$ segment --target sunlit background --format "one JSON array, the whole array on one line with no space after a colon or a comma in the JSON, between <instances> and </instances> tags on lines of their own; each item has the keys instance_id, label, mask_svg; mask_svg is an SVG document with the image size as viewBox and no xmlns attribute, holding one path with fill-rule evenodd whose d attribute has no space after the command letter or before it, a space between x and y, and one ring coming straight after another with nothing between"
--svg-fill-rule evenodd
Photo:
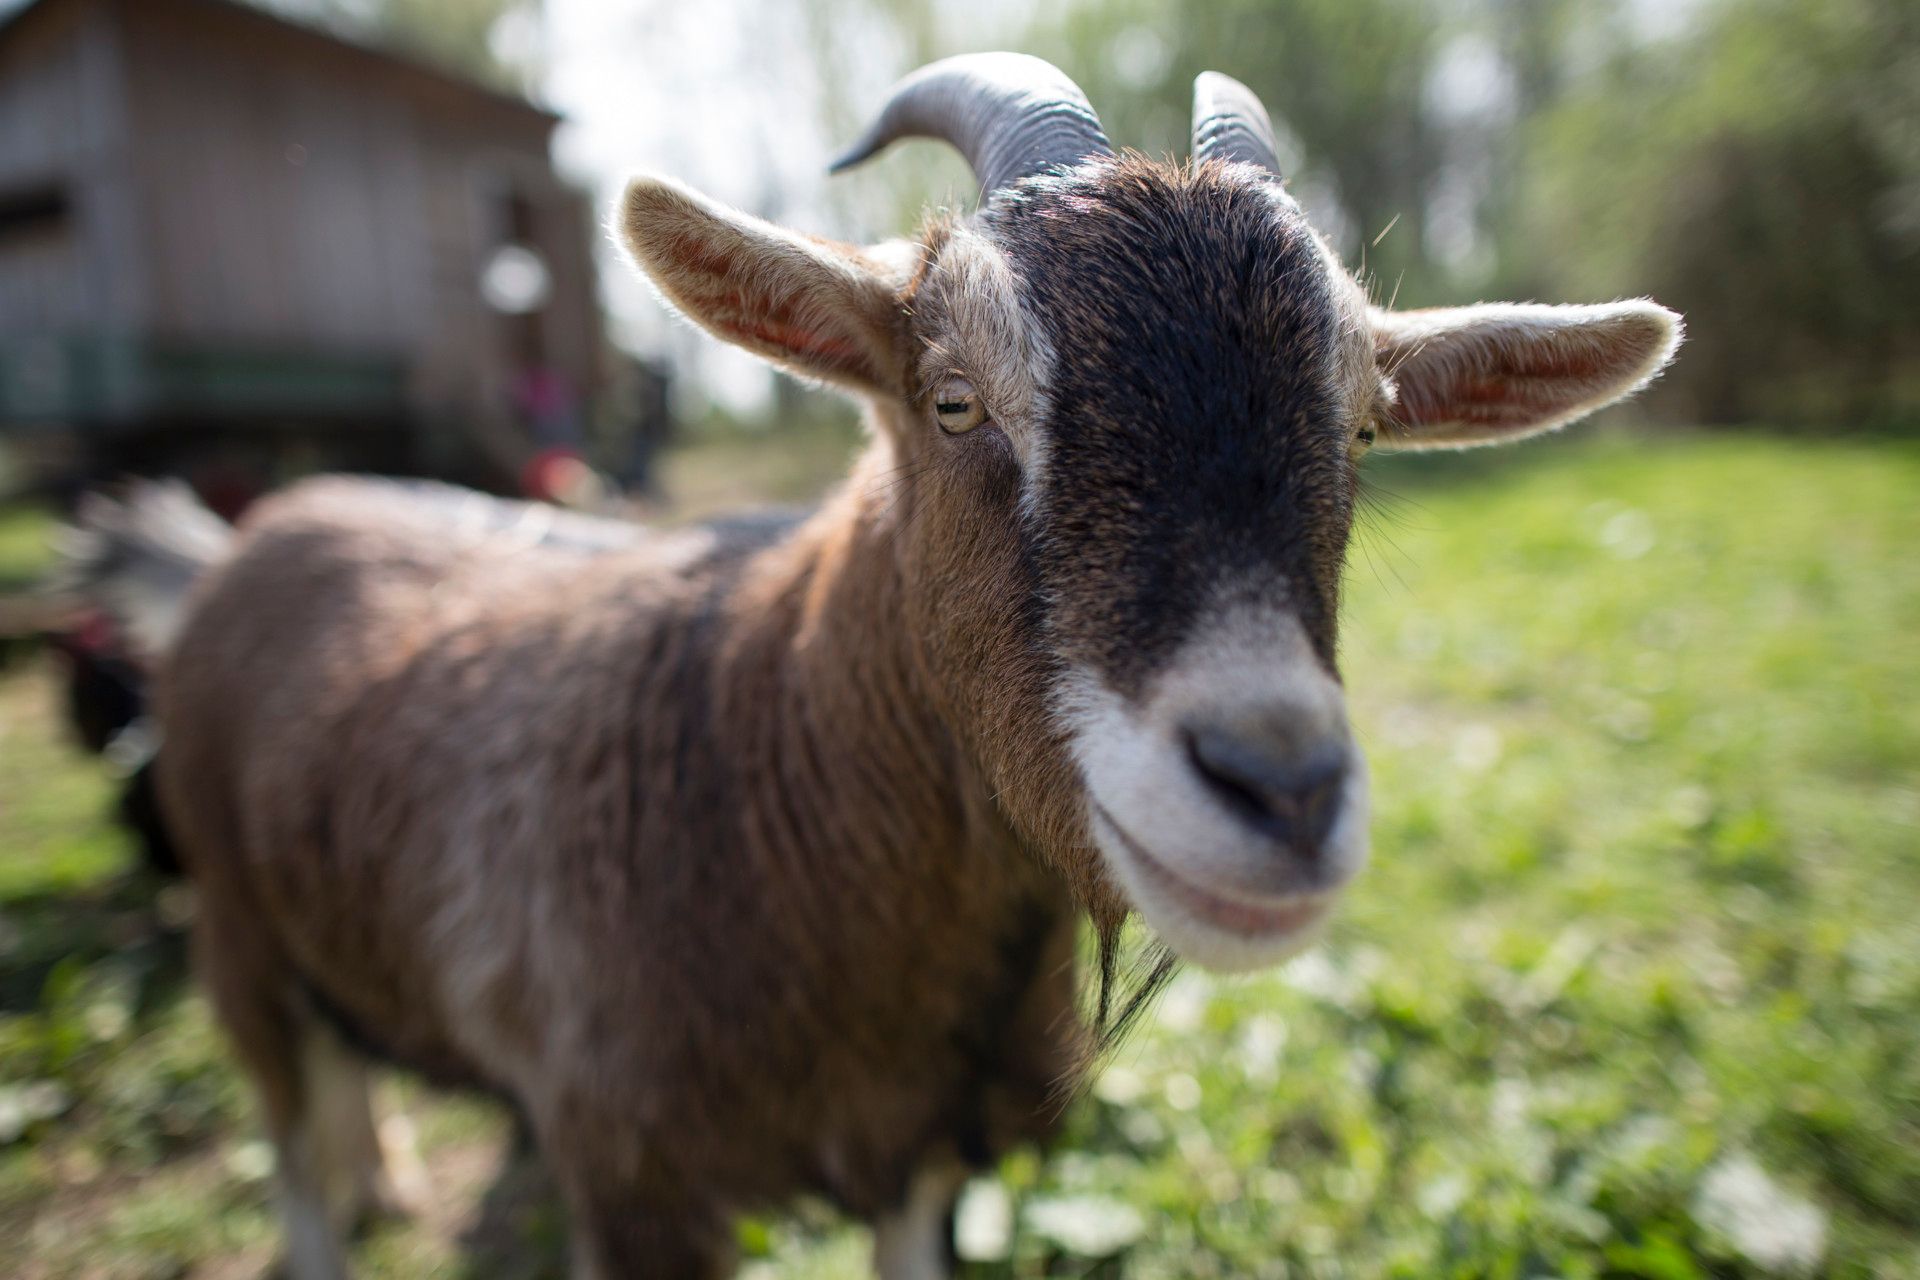
<instances>
[{"instance_id":1,"label":"sunlit background","mask_svg":"<svg viewBox=\"0 0 1920 1280\"><path fill-rule=\"evenodd\" d=\"M1213 67L1254 86L1275 116L1290 188L1382 304L1653 297L1687 315L1688 344L1651 393L1568 436L1491 455L1374 459L1344 625L1346 674L1379 782L1376 861L1327 944L1279 974L1227 983L1184 975L1079 1109L1060 1152L1016 1157L962 1202L960 1248L974 1276L1920 1276L1920 276L1920 7L1907 0L919 0L37 0L0 3L0 1272L34 1278L260 1275L274 1253L265 1151L182 960L191 891L140 866L114 806L141 745L121 732L139 677L101 623L38 591L53 523L81 488L127 472L181 473L230 515L270 486L332 466L418 473L665 522L823 492L859 444L852 410L676 323L622 263L602 224L625 177L653 170L797 229L857 241L911 233L930 209L970 206L973 179L951 152L916 142L836 179L825 168L903 72L949 53L1013 47L1055 60L1084 87L1117 145L1184 157L1192 76ZM381 1229L361 1253L370 1275L564 1275L557 1209L491 1109L394 1080L388 1090L419 1121L440 1192L424 1221ZM865 1255L860 1233L811 1206L740 1229L759 1275L849 1275Z\"/></svg>"}]
</instances>

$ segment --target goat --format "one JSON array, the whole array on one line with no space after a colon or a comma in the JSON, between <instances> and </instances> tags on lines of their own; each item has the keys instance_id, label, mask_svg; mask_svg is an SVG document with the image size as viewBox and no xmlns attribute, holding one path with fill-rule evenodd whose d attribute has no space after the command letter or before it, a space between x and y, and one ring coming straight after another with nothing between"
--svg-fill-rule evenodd
<instances>
[{"instance_id":1,"label":"goat","mask_svg":"<svg viewBox=\"0 0 1920 1280\"><path fill-rule=\"evenodd\" d=\"M256 1089L276 1149L289 1264L297 1280L337 1280L347 1269L339 1228L391 1191L367 1106L365 1053L511 1098L528 1123L569 1207L576 1276L713 1276L730 1269L730 1217L812 1191L875 1227L875 1267L888 1280L949 1274L948 1213L968 1172L1053 1129L1055 1088L1089 1062L1075 966L1078 918L1109 938L1132 911L1185 960L1229 971L1277 962L1308 940L1366 858L1367 782L1336 667L1336 620L1360 459L1377 435L1409 449L1507 441L1563 424L1648 382L1677 346L1679 317L1646 300L1591 306L1484 305L1401 314L1372 305L1283 187L1265 112L1245 87L1210 72L1197 82L1191 164L1114 154L1080 90L1048 63L1002 53L941 61L904 80L845 166L911 134L953 142L981 178L981 207L872 248L810 239L727 209L664 177L633 180L615 218L627 252L672 306L711 333L863 401L871 431L847 483L812 516L665 532L560 521L542 509L369 480L317 478L263 501L200 570L185 605L159 613L159 799L198 892L197 969ZM94 521L105 541L167 506L138 496Z\"/></svg>"}]
</instances>

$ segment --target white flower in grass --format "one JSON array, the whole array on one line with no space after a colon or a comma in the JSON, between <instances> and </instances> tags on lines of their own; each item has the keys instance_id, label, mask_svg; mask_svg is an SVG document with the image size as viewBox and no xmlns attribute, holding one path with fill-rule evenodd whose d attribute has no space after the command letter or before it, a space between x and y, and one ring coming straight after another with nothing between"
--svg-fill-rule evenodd
<instances>
[{"instance_id":1,"label":"white flower in grass","mask_svg":"<svg viewBox=\"0 0 1920 1280\"><path fill-rule=\"evenodd\" d=\"M1261 1014L1249 1019L1243 1027L1236 1051L1237 1064L1251 1083L1268 1085L1278 1078L1280 1062L1287 1040L1286 1026L1282 1020L1271 1015Z\"/></svg>"},{"instance_id":2,"label":"white flower in grass","mask_svg":"<svg viewBox=\"0 0 1920 1280\"><path fill-rule=\"evenodd\" d=\"M983 1178L969 1183L958 1201L955 1212L955 1249L960 1259L970 1262L993 1262L1007 1258L1011 1250L1014 1214L1012 1200L1005 1188L995 1180Z\"/></svg>"},{"instance_id":3,"label":"white flower in grass","mask_svg":"<svg viewBox=\"0 0 1920 1280\"><path fill-rule=\"evenodd\" d=\"M1740 1255L1761 1268L1775 1273L1806 1274L1814 1271L1827 1253L1828 1218L1824 1209L1778 1184L1749 1154L1736 1153L1720 1159L1705 1175L1695 1199L1694 1217L1709 1230L1723 1237Z\"/></svg>"},{"instance_id":4,"label":"white flower in grass","mask_svg":"<svg viewBox=\"0 0 1920 1280\"><path fill-rule=\"evenodd\" d=\"M60 1083L49 1079L0 1086L0 1146L14 1142L36 1123L59 1116L71 1105L71 1096Z\"/></svg>"},{"instance_id":5,"label":"white flower in grass","mask_svg":"<svg viewBox=\"0 0 1920 1280\"><path fill-rule=\"evenodd\" d=\"M1198 1030L1203 1023L1213 992L1213 981L1204 974L1191 969L1179 974L1160 997L1156 1018L1162 1027L1178 1034L1187 1034Z\"/></svg>"},{"instance_id":6,"label":"white flower in grass","mask_svg":"<svg viewBox=\"0 0 1920 1280\"><path fill-rule=\"evenodd\" d=\"M1028 1204L1025 1214L1026 1225L1035 1234L1073 1255L1085 1258L1104 1258L1118 1254L1141 1238L1145 1224L1140 1214L1128 1204L1106 1197L1086 1195L1036 1199Z\"/></svg>"},{"instance_id":7,"label":"white flower in grass","mask_svg":"<svg viewBox=\"0 0 1920 1280\"><path fill-rule=\"evenodd\" d=\"M1168 1105L1178 1111L1190 1111L1198 1107L1202 1099L1202 1088L1192 1075L1185 1073L1175 1073L1166 1079L1163 1090Z\"/></svg>"}]
</instances>

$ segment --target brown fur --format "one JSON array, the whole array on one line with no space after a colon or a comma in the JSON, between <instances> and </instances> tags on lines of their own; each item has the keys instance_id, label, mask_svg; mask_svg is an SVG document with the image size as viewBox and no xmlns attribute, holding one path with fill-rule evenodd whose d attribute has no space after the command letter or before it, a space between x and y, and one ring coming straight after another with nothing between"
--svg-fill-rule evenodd
<instances>
[{"instance_id":1,"label":"brown fur","mask_svg":"<svg viewBox=\"0 0 1920 1280\"><path fill-rule=\"evenodd\" d=\"M717 549L687 570L673 541L585 558L480 535L449 548L442 530L384 487L346 480L313 481L261 506L233 558L207 582L159 691L169 736L159 779L202 899L202 972L280 1131L301 1111L296 1046L319 1010L397 1058L509 1093L524 1109L610 1274L630 1274L682 1224L692 1233L671 1247L715 1266L727 1214L812 1189L869 1218L893 1206L916 1168L945 1157L975 1161L1050 1127L1046 1093L1079 1057L1066 891L1030 860L943 718L982 711L992 733L1021 731L986 691L942 685L904 576L921 545L893 540L900 521L868 472L790 540L745 557ZM926 581L964 572L951 563L912 567Z\"/></svg>"}]
</instances>

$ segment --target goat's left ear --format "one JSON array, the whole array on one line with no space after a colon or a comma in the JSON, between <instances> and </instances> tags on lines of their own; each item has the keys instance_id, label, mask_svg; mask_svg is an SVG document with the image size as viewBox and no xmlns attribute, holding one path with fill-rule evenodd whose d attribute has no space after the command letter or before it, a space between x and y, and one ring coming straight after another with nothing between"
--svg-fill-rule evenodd
<instances>
[{"instance_id":1,"label":"goat's left ear","mask_svg":"<svg viewBox=\"0 0 1920 1280\"><path fill-rule=\"evenodd\" d=\"M1643 387L1669 362L1682 337L1681 316L1652 302L1641 300L1589 306L1494 304L1405 312L1370 309L1378 364L1397 392L1397 404L1384 425L1389 442L1403 448L1456 447L1505 442L1564 425Z\"/></svg>"},{"instance_id":2,"label":"goat's left ear","mask_svg":"<svg viewBox=\"0 0 1920 1280\"><path fill-rule=\"evenodd\" d=\"M671 305L712 333L795 372L857 390L897 396L905 389L908 335L903 296L918 262L918 247L901 241L870 250L804 236L717 203L672 180L644 176L629 183L618 211L617 232L633 259Z\"/></svg>"}]
</instances>

